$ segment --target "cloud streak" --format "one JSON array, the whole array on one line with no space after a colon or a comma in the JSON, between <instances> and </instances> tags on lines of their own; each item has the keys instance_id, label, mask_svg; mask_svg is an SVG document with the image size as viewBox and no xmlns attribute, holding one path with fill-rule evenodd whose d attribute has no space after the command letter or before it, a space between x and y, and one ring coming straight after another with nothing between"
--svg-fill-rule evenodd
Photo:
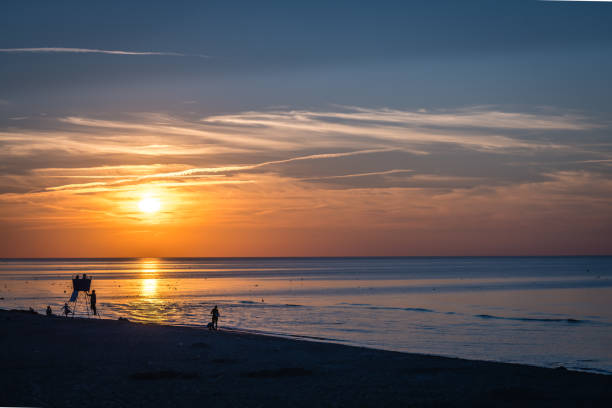
<instances>
[{"instance_id":1,"label":"cloud streak","mask_svg":"<svg viewBox=\"0 0 612 408\"><path fill-rule=\"evenodd\" d=\"M123 179L110 182L96 182L64 185L46 188L47 191L70 190L76 190L80 191L82 188L93 187L113 186L139 183L140 181L180 178L205 175L209 174L230 173L240 171L252 170L268 166L288 163L298 161L325 159L344 157L391 151L393 149L373 149L367 150L336 153L329 153L312 155L296 157L247 165L226 166L207 168L193 168L175 172L163 173L154 173L130 179ZM393 170L389 173L408 170ZM189 182L193 184L198 182Z\"/></svg>"},{"instance_id":2,"label":"cloud streak","mask_svg":"<svg viewBox=\"0 0 612 408\"><path fill-rule=\"evenodd\" d=\"M605 131L607 124L578 114L549 109L524 113L474 107L451 110L421 110L413 111L383 108L338 107L328 111L290 110L247 111L198 119L154 113L129 114L116 118L70 116L44 119L29 130L27 121L0 131L4 177L0 179L0 192L76 192L110 191L128 186L168 183L184 186L208 185L215 180L230 180L238 177L258 181L265 174L300 183L322 182L334 188L374 187L381 188L420 186L461 188L483 184L493 185L546 179L551 169L609 171L612 145L598 135ZM75 167L64 168L68 161ZM478 161L483 168L473 166Z\"/></svg>"},{"instance_id":3,"label":"cloud streak","mask_svg":"<svg viewBox=\"0 0 612 408\"><path fill-rule=\"evenodd\" d=\"M233 115L222 115L205 118L205 122L251 126L280 126L288 128L300 128L311 129L310 125L317 122L326 122L331 130L338 120L349 121L372 126L384 124L405 127L466 128L531 130L585 130L599 126L588 122L578 115L563 114L559 115L509 112L479 108L478 107L453 110L442 110L430 111L422 109L417 111L409 111L384 108L378 109L355 107L343 107L346 112L286 111L254 112L246 112Z\"/></svg>"},{"instance_id":4,"label":"cloud streak","mask_svg":"<svg viewBox=\"0 0 612 408\"><path fill-rule=\"evenodd\" d=\"M208 58L208 56L200 54L188 54L173 52L145 51L106 50L98 49L81 48L59 47L38 47L34 48L8 48L0 49L0 53L75 53L79 54L86 53L100 54L117 55L146 56L168 56L193 57Z\"/></svg>"}]
</instances>

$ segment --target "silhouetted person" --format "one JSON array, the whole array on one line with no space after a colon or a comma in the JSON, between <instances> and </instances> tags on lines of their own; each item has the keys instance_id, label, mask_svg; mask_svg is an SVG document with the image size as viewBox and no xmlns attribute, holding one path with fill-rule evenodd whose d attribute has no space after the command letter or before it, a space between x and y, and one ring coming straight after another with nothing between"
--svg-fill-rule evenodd
<instances>
[{"instance_id":1,"label":"silhouetted person","mask_svg":"<svg viewBox=\"0 0 612 408\"><path fill-rule=\"evenodd\" d=\"M214 327L215 331L218 327L218 319L220 315L219 312L217 305L215 305L213 309L211 311L212 319L212 323Z\"/></svg>"},{"instance_id":2,"label":"silhouetted person","mask_svg":"<svg viewBox=\"0 0 612 408\"><path fill-rule=\"evenodd\" d=\"M88 295L90 298L90 306L92 311L94 315L97 315L96 304L96 295L95 290L92 290L92 293Z\"/></svg>"},{"instance_id":3,"label":"silhouetted person","mask_svg":"<svg viewBox=\"0 0 612 408\"><path fill-rule=\"evenodd\" d=\"M87 276L84 272L83 277L83 279L87 279Z\"/></svg>"},{"instance_id":4,"label":"silhouetted person","mask_svg":"<svg viewBox=\"0 0 612 408\"><path fill-rule=\"evenodd\" d=\"M65 303L63 307L63 311L66 317L71 313L72 313L72 312L67 303Z\"/></svg>"},{"instance_id":5,"label":"silhouetted person","mask_svg":"<svg viewBox=\"0 0 612 408\"><path fill-rule=\"evenodd\" d=\"M78 273L76 276L76 279L79 279L80 275Z\"/></svg>"},{"instance_id":6,"label":"silhouetted person","mask_svg":"<svg viewBox=\"0 0 612 408\"><path fill-rule=\"evenodd\" d=\"M46 309L46 315L48 316L52 316L52 310L49 304Z\"/></svg>"}]
</instances>

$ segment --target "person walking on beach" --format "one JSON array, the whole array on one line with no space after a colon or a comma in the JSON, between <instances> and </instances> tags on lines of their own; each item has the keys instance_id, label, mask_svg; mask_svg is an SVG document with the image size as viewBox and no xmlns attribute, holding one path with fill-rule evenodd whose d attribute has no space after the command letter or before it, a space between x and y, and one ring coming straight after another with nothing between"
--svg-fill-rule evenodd
<instances>
[{"instance_id":1,"label":"person walking on beach","mask_svg":"<svg viewBox=\"0 0 612 408\"><path fill-rule=\"evenodd\" d=\"M67 303L65 303L63 307L63 310L66 317L72 312Z\"/></svg>"},{"instance_id":2,"label":"person walking on beach","mask_svg":"<svg viewBox=\"0 0 612 408\"><path fill-rule=\"evenodd\" d=\"M50 316L49 317L53 315L52 310L49 304L46 309L46 316Z\"/></svg>"},{"instance_id":3,"label":"person walking on beach","mask_svg":"<svg viewBox=\"0 0 612 408\"><path fill-rule=\"evenodd\" d=\"M215 305L213 309L211 311L212 319L212 323L215 330L218 328L218 319L220 315L219 312L217 305Z\"/></svg>"},{"instance_id":4,"label":"person walking on beach","mask_svg":"<svg viewBox=\"0 0 612 408\"><path fill-rule=\"evenodd\" d=\"M92 293L87 295L90 297L90 307L94 315L97 315L96 302L96 295L95 290L92 290Z\"/></svg>"}]
</instances>

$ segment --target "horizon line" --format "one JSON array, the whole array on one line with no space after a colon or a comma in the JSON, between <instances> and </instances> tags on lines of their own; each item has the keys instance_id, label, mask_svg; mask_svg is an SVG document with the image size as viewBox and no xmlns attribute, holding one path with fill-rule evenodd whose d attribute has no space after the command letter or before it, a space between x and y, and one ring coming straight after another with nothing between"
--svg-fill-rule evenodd
<instances>
[{"instance_id":1,"label":"horizon line","mask_svg":"<svg viewBox=\"0 0 612 408\"><path fill-rule=\"evenodd\" d=\"M395 255L349 256L188 256L184 257L178 256L173 256L169 257L161 256L108 257L0 257L0 262L4 261L27 260L131 260L154 259L254 259L352 259L388 259L411 258L519 258L542 257L612 257L612 254L576 254L554 255L549 254L545 255Z\"/></svg>"}]
</instances>

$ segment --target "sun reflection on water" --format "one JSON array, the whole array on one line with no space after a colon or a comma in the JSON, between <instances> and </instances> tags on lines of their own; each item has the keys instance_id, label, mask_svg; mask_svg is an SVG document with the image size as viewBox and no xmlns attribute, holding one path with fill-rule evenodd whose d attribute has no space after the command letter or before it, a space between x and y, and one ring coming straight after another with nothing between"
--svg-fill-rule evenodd
<instances>
[{"instance_id":1,"label":"sun reflection on water","mask_svg":"<svg viewBox=\"0 0 612 408\"><path fill-rule=\"evenodd\" d=\"M157 279L144 279L142 280L141 289L141 295L145 297L152 297L157 294Z\"/></svg>"},{"instance_id":2,"label":"sun reflection on water","mask_svg":"<svg viewBox=\"0 0 612 408\"><path fill-rule=\"evenodd\" d=\"M164 312L163 312L165 301L159 298L159 276L160 272L159 265L159 260L155 259L144 259L140 261L140 272L139 291L140 299L135 301L130 305L132 312L132 316L138 321L156 323L160 323L164 321Z\"/></svg>"},{"instance_id":3,"label":"sun reflection on water","mask_svg":"<svg viewBox=\"0 0 612 408\"><path fill-rule=\"evenodd\" d=\"M154 259L146 259L141 261L141 273L142 277L141 281L140 292L141 296L146 298L150 298L154 297L157 293L158 279L158 260Z\"/></svg>"}]
</instances>

